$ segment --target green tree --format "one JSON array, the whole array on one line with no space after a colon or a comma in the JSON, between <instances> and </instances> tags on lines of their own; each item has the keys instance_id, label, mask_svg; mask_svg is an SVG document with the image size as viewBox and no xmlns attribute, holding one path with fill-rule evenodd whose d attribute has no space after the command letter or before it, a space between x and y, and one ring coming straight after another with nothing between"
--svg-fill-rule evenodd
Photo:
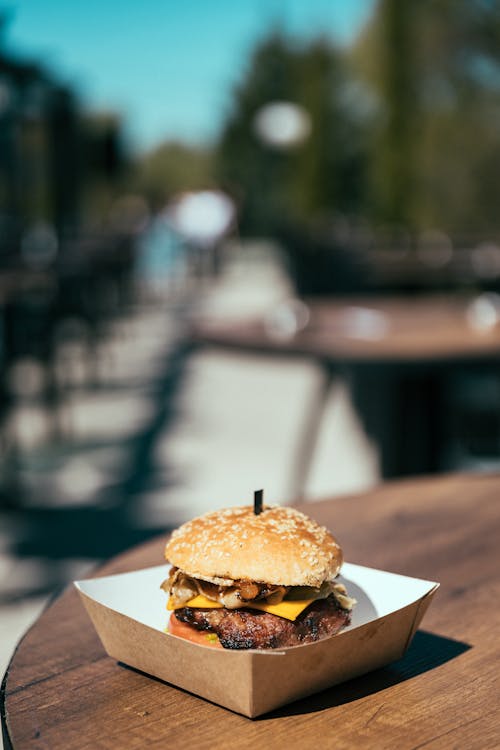
<instances>
[{"instance_id":1,"label":"green tree","mask_svg":"<svg viewBox=\"0 0 500 750\"><path fill-rule=\"evenodd\" d=\"M198 190L213 186L213 157L211 149L191 146L180 142L168 141L136 158L134 175L132 182L135 190L143 194L154 208L162 208L170 197L178 193L193 190Z\"/></svg>"},{"instance_id":2,"label":"green tree","mask_svg":"<svg viewBox=\"0 0 500 750\"><path fill-rule=\"evenodd\" d=\"M499 3L477 0L379 0L376 12L350 53L352 64L377 105L370 150L370 216L374 221L403 223L415 229L437 226L451 232L480 231L498 226L495 194L499 191L500 141L498 137L500 118L500 8Z\"/></svg>"},{"instance_id":3,"label":"green tree","mask_svg":"<svg viewBox=\"0 0 500 750\"><path fill-rule=\"evenodd\" d=\"M380 36L379 58L380 72L380 94L384 104L383 120L375 138L374 189L375 203L387 221L406 225L411 224L414 195L415 161L415 147L418 130L417 78L414 58L416 42L415 35L418 31L415 21L416 5L421 0L382 0L379 7L380 21L378 32Z\"/></svg>"},{"instance_id":4,"label":"green tree","mask_svg":"<svg viewBox=\"0 0 500 750\"><path fill-rule=\"evenodd\" d=\"M341 56L324 38L302 46L293 43L277 31L260 43L255 51L246 76L234 93L233 108L222 134L217 151L216 161L217 173L222 182L241 198L242 209L241 228L246 233L275 233L281 226L300 221L309 221L327 213L346 211L358 206L363 192L363 139L358 136L359 127L346 95L348 80ZM264 105L277 101L287 101L302 106L310 116L312 128L309 137L289 150L278 150L259 140L254 127L255 117Z\"/></svg>"}]
</instances>

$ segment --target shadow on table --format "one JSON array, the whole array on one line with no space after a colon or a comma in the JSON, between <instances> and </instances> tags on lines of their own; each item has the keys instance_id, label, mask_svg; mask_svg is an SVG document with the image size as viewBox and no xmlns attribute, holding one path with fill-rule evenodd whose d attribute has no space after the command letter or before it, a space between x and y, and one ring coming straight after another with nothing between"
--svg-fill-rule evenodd
<instances>
[{"instance_id":1,"label":"shadow on table","mask_svg":"<svg viewBox=\"0 0 500 750\"><path fill-rule=\"evenodd\" d=\"M388 666L329 689L276 710L256 719L260 721L287 716L314 713L336 706L352 702L388 688L431 670L461 655L472 647L468 644L425 631L419 630L415 635L410 648L401 659Z\"/></svg>"}]
</instances>

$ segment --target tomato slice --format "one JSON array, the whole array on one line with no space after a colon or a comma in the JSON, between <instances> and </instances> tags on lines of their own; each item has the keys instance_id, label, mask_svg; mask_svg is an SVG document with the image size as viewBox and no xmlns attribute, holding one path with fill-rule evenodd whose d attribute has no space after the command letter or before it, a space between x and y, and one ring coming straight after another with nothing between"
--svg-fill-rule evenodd
<instances>
[{"instance_id":1,"label":"tomato slice","mask_svg":"<svg viewBox=\"0 0 500 750\"><path fill-rule=\"evenodd\" d=\"M217 636L213 633L205 631L200 631L185 623L177 619L174 613L172 613L168 627L168 632L171 634L201 645L218 648L223 648Z\"/></svg>"}]
</instances>

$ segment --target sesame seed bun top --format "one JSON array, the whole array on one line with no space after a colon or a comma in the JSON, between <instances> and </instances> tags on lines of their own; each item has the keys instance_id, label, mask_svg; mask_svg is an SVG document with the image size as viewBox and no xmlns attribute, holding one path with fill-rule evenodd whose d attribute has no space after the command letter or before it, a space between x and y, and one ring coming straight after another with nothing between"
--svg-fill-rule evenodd
<instances>
[{"instance_id":1,"label":"sesame seed bun top","mask_svg":"<svg viewBox=\"0 0 500 750\"><path fill-rule=\"evenodd\" d=\"M329 531L299 511L292 508L275 506L269 507L265 506L261 514L255 515L251 506L240 506L212 512L187 522L174 531L166 546L165 556L168 561L192 577L229 586L233 581L244 579L264 583L288 586L309 586L318 587L326 580L332 580L339 572L343 558L341 548Z\"/></svg>"}]
</instances>

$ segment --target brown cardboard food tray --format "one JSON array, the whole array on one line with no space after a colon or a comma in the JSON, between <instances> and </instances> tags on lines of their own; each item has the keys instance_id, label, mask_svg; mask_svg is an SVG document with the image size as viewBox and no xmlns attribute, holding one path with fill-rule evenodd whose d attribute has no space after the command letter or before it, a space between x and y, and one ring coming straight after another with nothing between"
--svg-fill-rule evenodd
<instances>
[{"instance_id":1,"label":"brown cardboard food tray","mask_svg":"<svg viewBox=\"0 0 500 750\"><path fill-rule=\"evenodd\" d=\"M159 586L168 574L168 566L164 565L123 574L74 582L107 652L112 658L241 714L253 718L285 704L373 670L399 658L404 654L437 588L437 583L344 563L341 579L357 602L350 626L335 636L315 643L277 650L228 651L195 644L165 633L169 614L166 610L166 596Z\"/></svg>"}]
</instances>

